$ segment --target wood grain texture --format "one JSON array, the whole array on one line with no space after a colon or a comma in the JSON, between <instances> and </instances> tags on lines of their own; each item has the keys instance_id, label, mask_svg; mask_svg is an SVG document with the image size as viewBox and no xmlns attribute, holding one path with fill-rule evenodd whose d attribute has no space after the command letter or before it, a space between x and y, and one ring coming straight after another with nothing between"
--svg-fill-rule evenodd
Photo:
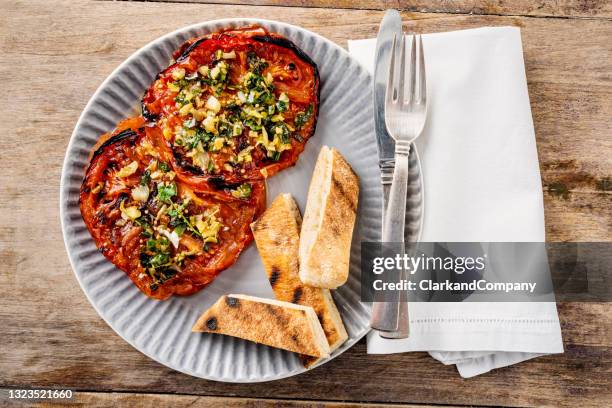
<instances>
[{"instance_id":1,"label":"wood grain texture","mask_svg":"<svg viewBox=\"0 0 612 408\"><path fill-rule=\"evenodd\" d=\"M0 75L13 79L0 97L0 189L0 320L4 333L0 356L0 387L67 387L79 390L205 395L214 396L400 403L535 406L602 406L612 400L612 316L609 304L560 304L566 354L547 356L468 380L462 380L454 368L440 364L423 352L368 357L363 342L332 362L298 377L265 384L223 384L192 378L155 363L121 340L97 315L81 291L67 261L59 225L58 196L62 160L73 126L90 96L108 74L135 50L161 35L188 24L223 17L271 17L310 29L345 47L347 39L374 37L383 12L362 10L125 2L91 2L82 0L53 2L37 1L0 2L0 53ZM611 241L612 203L609 181L612 171L610 127L612 122L611 42L612 24L604 19L558 19L416 13L405 13L406 28L424 33L492 25L517 25L522 31L528 81L545 193L547 240Z\"/></svg>"},{"instance_id":2,"label":"wood grain texture","mask_svg":"<svg viewBox=\"0 0 612 408\"><path fill-rule=\"evenodd\" d=\"M156 394L136 393L112 393L76 392L71 400L37 401L12 400L8 398L8 389L0 389L0 403L4 408L21 407L43 408L60 407L86 407L90 408L105 407L117 407L162 408L166 407L179 408L375 408L382 406L379 404L317 401L303 401L272 399L264 399L221 397L214 397L191 395ZM390 408L423 408L430 407L430 405L385 404L384 406Z\"/></svg>"},{"instance_id":3,"label":"wood grain texture","mask_svg":"<svg viewBox=\"0 0 612 408\"><path fill-rule=\"evenodd\" d=\"M548 17L579 17L608 18L612 17L612 3L606 0L561 0L557 1L545 0L393 0L173 0L174 2L220 4L264 5L294 7L333 8L381 10L393 8L403 11L415 11L429 13L479 14L488 15L510 15ZM167 0L147 0L151 1L169 1Z\"/></svg>"}]
</instances>

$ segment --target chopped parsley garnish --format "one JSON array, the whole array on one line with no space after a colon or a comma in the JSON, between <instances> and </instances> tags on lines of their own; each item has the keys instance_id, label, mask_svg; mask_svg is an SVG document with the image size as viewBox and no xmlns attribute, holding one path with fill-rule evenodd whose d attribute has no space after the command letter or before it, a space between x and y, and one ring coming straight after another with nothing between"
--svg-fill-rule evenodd
<instances>
[{"instance_id":1,"label":"chopped parsley garnish","mask_svg":"<svg viewBox=\"0 0 612 408\"><path fill-rule=\"evenodd\" d=\"M216 214L221 210L216 206L200 209L201 213L192 215L187 208L191 201L189 197L182 199L178 197L178 186L173 182L155 180L151 189L156 192L155 200L157 204L143 208L142 214L132 221L142 229L141 236L144 240L139 255L140 264L150 279L149 287L153 292L167 281L180 273L186 259L199 254L203 251L210 251L210 246L219 242L219 233L224 226ZM202 242L200 250L195 249L181 241L180 237L188 233ZM160 161L156 164L159 170L168 173L171 168L168 164ZM146 171L140 181L149 184L152 180L151 175ZM128 199L126 195L121 198L122 202Z\"/></svg>"},{"instance_id":2,"label":"chopped parsley garnish","mask_svg":"<svg viewBox=\"0 0 612 408\"><path fill-rule=\"evenodd\" d=\"M171 268L172 264L172 255L170 251L170 243L168 239L162 236L156 239L151 238L147 239L145 246L140 254L140 262L142 266L153 280L150 286L150 290L155 290L166 281L176 275L177 271Z\"/></svg>"},{"instance_id":3,"label":"chopped parsley garnish","mask_svg":"<svg viewBox=\"0 0 612 408\"><path fill-rule=\"evenodd\" d=\"M280 122L271 127L269 132L268 133L268 134L275 135L279 135L280 139L283 144L286 144L290 142L290 132L286 124L282 122Z\"/></svg>"},{"instance_id":4,"label":"chopped parsley garnish","mask_svg":"<svg viewBox=\"0 0 612 408\"><path fill-rule=\"evenodd\" d=\"M174 232L176 232L179 237L184 233L188 226L184 223L178 223L174 228Z\"/></svg>"},{"instance_id":5,"label":"chopped parsley garnish","mask_svg":"<svg viewBox=\"0 0 612 408\"><path fill-rule=\"evenodd\" d=\"M235 189L231 191L232 196L242 199L249 199L252 193L252 189L251 185L247 183L243 183Z\"/></svg>"},{"instance_id":6,"label":"chopped parsley garnish","mask_svg":"<svg viewBox=\"0 0 612 408\"><path fill-rule=\"evenodd\" d=\"M166 172L170 171L170 167L167 163L163 162L159 162L158 167L159 167L161 171Z\"/></svg>"},{"instance_id":7,"label":"chopped parsley garnish","mask_svg":"<svg viewBox=\"0 0 612 408\"><path fill-rule=\"evenodd\" d=\"M191 118L183 122L183 126L186 128L194 128L196 125L197 124L195 118Z\"/></svg>"},{"instance_id":8,"label":"chopped parsley garnish","mask_svg":"<svg viewBox=\"0 0 612 408\"><path fill-rule=\"evenodd\" d=\"M298 113L292 126L286 123L283 113L290 110L290 100L286 93L275 94L274 77L271 72L266 72L269 66L268 62L253 51L247 52L247 63L248 71L241 76L239 81L230 83L230 74L236 55L234 51L225 52L219 49L214 52L213 61L208 65L200 65L195 73L186 72L184 77L180 79L180 72L168 86L171 92L175 91L180 125L164 129L167 140L174 133L173 143L183 148L185 155L193 165L210 174L223 170L229 172L235 172L235 164L253 162L253 156L239 153L245 150L245 142L264 151L266 157L276 161L280 159L282 152L292 148L291 138L304 141L299 135L292 135L296 129L303 127L313 115L314 109L312 103L302 112ZM226 97L216 99L226 88L235 91ZM232 153L220 163L215 156L220 153ZM161 191L158 195L160 201L167 202L167 194ZM235 140L242 136L247 136L246 140Z\"/></svg>"},{"instance_id":9,"label":"chopped parsley garnish","mask_svg":"<svg viewBox=\"0 0 612 408\"><path fill-rule=\"evenodd\" d=\"M145 170L140 180L140 185L147 185L150 183L151 179L150 175L150 171L148 169L146 170Z\"/></svg>"},{"instance_id":10,"label":"chopped parsley garnish","mask_svg":"<svg viewBox=\"0 0 612 408\"><path fill-rule=\"evenodd\" d=\"M177 95L174 99L174 101L182 107L182 106L186 105L189 101L186 96L186 93L181 91Z\"/></svg>"},{"instance_id":11,"label":"chopped parsley garnish","mask_svg":"<svg viewBox=\"0 0 612 408\"><path fill-rule=\"evenodd\" d=\"M282 101L283 100L279 100L276 104L276 109L281 113L287 111L288 107L288 102Z\"/></svg>"},{"instance_id":12,"label":"chopped parsley garnish","mask_svg":"<svg viewBox=\"0 0 612 408\"><path fill-rule=\"evenodd\" d=\"M167 268L159 271L152 270L151 274L154 280L149 286L151 291L155 291L160 287L158 286L162 284L174 277L177 273L176 269Z\"/></svg>"},{"instance_id":13,"label":"chopped parsley garnish","mask_svg":"<svg viewBox=\"0 0 612 408\"><path fill-rule=\"evenodd\" d=\"M176 183L171 183L166 185L159 184L157 188L158 193L157 194L157 199L162 202L167 203L171 202L172 197L176 196L177 192Z\"/></svg>"},{"instance_id":14,"label":"chopped parsley garnish","mask_svg":"<svg viewBox=\"0 0 612 408\"><path fill-rule=\"evenodd\" d=\"M298 113L295 118L295 127L299 129L301 129L308 121L311 117L313 113L313 105L309 104L305 111L301 112Z\"/></svg>"},{"instance_id":15,"label":"chopped parsley garnish","mask_svg":"<svg viewBox=\"0 0 612 408\"><path fill-rule=\"evenodd\" d=\"M264 69L268 66L268 63L263 59L258 57L256 53L254 52L249 52L247 55L247 61L249 68L249 70L256 74L261 74Z\"/></svg>"},{"instance_id":16,"label":"chopped parsley garnish","mask_svg":"<svg viewBox=\"0 0 612 408\"><path fill-rule=\"evenodd\" d=\"M205 131L205 130L201 128L197 128L192 136L186 137L184 141L185 144L188 149L195 149L201 141L203 147L206 147L207 143L214 137L214 135ZM179 139L175 140L178 141Z\"/></svg>"},{"instance_id":17,"label":"chopped parsley garnish","mask_svg":"<svg viewBox=\"0 0 612 408\"><path fill-rule=\"evenodd\" d=\"M186 200L179 204L175 202L167 213L171 219L169 224L179 236L183 234L186 230L188 230L198 237L200 235L194 225L192 225L188 218L184 215L184 211L189 201Z\"/></svg>"}]
</instances>

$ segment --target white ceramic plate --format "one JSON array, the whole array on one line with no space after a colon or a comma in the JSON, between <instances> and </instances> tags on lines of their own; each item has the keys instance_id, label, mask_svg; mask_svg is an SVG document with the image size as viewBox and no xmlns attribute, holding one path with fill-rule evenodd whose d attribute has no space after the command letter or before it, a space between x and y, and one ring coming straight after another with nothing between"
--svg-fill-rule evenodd
<instances>
[{"instance_id":1,"label":"white ceramic plate","mask_svg":"<svg viewBox=\"0 0 612 408\"><path fill-rule=\"evenodd\" d=\"M341 48L323 37L298 27L273 21L249 19L212 21L183 28L156 40L136 52L115 70L102 84L86 106L71 137L64 163L61 182L61 217L64 239L73 269L84 292L101 317L123 338L138 350L155 360L174 369L198 377L227 382L253 382L275 380L306 371L294 354L230 337L190 332L197 317L223 294L240 293L273 298L273 294L254 244L245 250L235 265L220 274L212 284L198 293L188 297L175 297L163 302L149 299L135 287L124 273L116 268L98 252L82 220L78 205L78 195L89 153L100 134L107 132L121 119L138 112L140 98L157 73L166 67L173 51L187 39L223 28L257 24L290 38L315 61L320 71L321 83L320 115L315 135L309 141L296 166L281 172L268 181L268 201L283 191L293 194L303 212L310 178L319 149L323 144L335 147L345 156L360 177L361 185L358 220L354 236L351 258L351 273L348 283L335 291L334 296L349 334L349 340L332 354L332 358L344 352L368 332L369 306L360 302L359 282L360 264L360 242L380 240L381 225L381 190L373 125L371 79L364 69Z\"/></svg>"}]
</instances>

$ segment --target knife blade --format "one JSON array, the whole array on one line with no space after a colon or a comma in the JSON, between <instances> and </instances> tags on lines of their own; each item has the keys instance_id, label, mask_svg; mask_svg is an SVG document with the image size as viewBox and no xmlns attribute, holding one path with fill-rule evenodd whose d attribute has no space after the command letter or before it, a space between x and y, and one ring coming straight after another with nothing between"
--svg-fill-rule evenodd
<instances>
[{"instance_id":1,"label":"knife blade","mask_svg":"<svg viewBox=\"0 0 612 408\"><path fill-rule=\"evenodd\" d=\"M375 121L375 128L379 158L379 165L383 166L391 162L391 168L393 168L394 158L394 141L388 133L385 122L385 110L384 112L386 86L389 69L389 64L394 35L398 38L402 35L402 22L400 14L397 10L387 10L380 25L376 45L373 85Z\"/></svg>"},{"instance_id":2,"label":"knife blade","mask_svg":"<svg viewBox=\"0 0 612 408\"><path fill-rule=\"evenodd\" d=\"M388 133L385 122L385 97L390 58L394 37L398 38L403 35L401 16L397 10L388 10L385 14L379 28L376 45L374 72L373 84L375 129L381 174L381 182L383 186L383 220L386 209L393 172L395 147L394 141ZM385 302L374 302L370 324L372 328L380 331L381 336L398 337L408 337L408 314L406 306L399 301L395 302L387 298Z\"/></svg>"}]
</instances>

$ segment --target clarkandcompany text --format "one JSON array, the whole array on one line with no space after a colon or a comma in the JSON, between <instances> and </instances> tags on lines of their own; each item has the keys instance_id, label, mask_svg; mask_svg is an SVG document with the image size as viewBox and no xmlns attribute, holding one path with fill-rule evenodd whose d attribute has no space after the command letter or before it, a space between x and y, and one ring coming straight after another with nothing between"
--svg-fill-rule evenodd
<instances>
[{"instance_id":1,"label":"clarkandcompany text","mask_svg":"<svg viewBox=\"0 0 612 408\"><path fill-rule=\"evenodd\" d=\"M534 293L537 284L534 282L490 282L483 279L468 282L438 281L429 280L425 279L418 282L403 279L397 282L386 282L382 280L374 280L373 285L374 290L379 291L414 291L418 290L425 291L431 291L472 292L476 291L491 292L525 292Z\"/></svg>"}]
</instances>

